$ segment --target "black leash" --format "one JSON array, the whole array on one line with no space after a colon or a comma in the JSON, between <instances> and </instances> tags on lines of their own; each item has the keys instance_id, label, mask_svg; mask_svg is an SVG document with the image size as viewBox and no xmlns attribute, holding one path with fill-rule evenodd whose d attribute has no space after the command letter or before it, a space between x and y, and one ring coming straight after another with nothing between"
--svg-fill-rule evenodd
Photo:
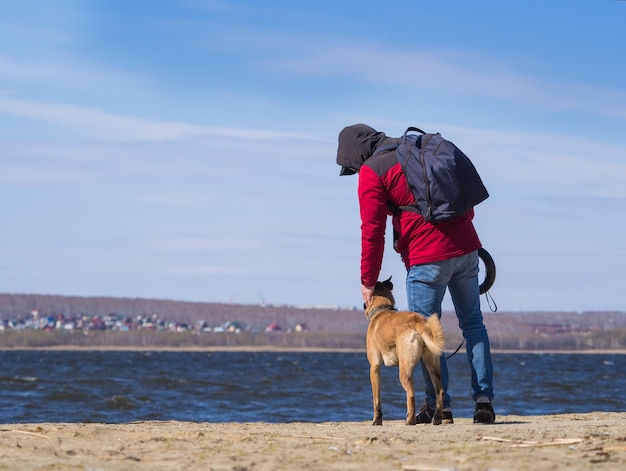
<instances>
[{"instance_id":1,"label":"black leash","mask_svg":"<svg viewBox=\"0 0 626 471\"><path fill-rule=\"evenodd\" d=\"M486 297L489 307L492 312L497 312L497 305L495 301L488 291L485 292ZM446 360L454 356L460 349L464 344L465 343L465 339L463 339L461 343L453 353L446 357Z\"/></svg>"},{"instance_id":2,"label":"black leash","mask_svg":"<svg viewBox=\"0 0 626 471\"><path fill-rule=\"evenodd\" d=\"M490 310L495 313L495 311L496 313L498 308L493 296L491 296L489 292L486 292L485 294Z\"/></svg>"},{"instance_id":3,"label":"black leash","mask_svg":"<svg viewBox=\"0 0 626 471\"><path fill-rule=\"evenodd\" d=\"M446 357L446 360L450 358L456 354L464 344L465 343L465 339L463 339L463 341L461 343L453 353Z\"/></svg>"}]
</instances>

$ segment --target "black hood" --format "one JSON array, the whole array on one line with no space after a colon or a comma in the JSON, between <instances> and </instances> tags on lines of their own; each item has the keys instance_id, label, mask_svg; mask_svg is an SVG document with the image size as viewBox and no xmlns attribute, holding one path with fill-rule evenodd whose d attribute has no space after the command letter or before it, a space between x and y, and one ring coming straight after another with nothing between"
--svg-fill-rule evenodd
<instances>
[{"instance_id":1,"label":"black hood","mask_svg":"<svg viewBox=\"0 0 626 471\"><path fill-rule=\"evenodd\" d=\"M368 159L372 155L375 150L387 137L383 132L380 132L364 124L356 124L344 128L340 133L338 140L337 162L342 168L339 175L350 175L356 173L361 167L364 161Z\"/></svg>"}]
</instances>

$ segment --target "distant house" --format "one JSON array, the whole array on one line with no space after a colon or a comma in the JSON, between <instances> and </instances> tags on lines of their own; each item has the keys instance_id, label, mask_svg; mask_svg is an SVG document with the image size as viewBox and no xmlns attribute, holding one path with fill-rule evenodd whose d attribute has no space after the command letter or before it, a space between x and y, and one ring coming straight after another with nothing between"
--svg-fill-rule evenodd
<instances>
[{"instance_id":1,"label":"distant house","mask_svg":"<svg viewBox=\"0 0 626 471\"><path fill-rule=\"evenodd\" d=\"M234 332L239 333L243 330L243 326L239 322L235 321L227 322L224 326L224 330L228 332Z\"/></svg>"},{"instance_id":2,"label":"distant house","mask_svg":"<svg viewBox=\"0 0 626 471\"><path fill-rule=\"evenodd\" d=\"M283 330L278 324L274 323L272 323L266 327L265 332L279 332Z\"/></svg>"}]
</instances>

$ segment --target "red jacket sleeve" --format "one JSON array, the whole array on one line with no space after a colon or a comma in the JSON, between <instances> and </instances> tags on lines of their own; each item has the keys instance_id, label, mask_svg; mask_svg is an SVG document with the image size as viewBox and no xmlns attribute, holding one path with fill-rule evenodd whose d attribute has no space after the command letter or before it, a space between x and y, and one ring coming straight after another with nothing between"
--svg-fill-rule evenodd
<instances>
[{"instance_id":1,"label":"red jacket sleeve","mask_svg":"<svg viewBox=\"0 0 626 471\"><path fill-rule=\"evenodd\" d=\"M377 282L382 264L384 250L386 225L388 213L387 200L387 193L383 184L377 174L370 167L363 165L360 170L359 175L358 193L361 219L361 283L366 286L373 286Z\"/></svg>"}]
</instances>

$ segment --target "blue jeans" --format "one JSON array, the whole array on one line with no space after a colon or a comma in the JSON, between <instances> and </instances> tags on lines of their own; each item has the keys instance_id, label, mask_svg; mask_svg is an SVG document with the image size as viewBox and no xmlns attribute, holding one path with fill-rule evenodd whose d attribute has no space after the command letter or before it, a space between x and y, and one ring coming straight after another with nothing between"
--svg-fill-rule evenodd
<instances>
[{"instance_id":1,"label":"blue jeans","mask_svg":"<svg viewBox=\"0 0 626 471\"><path fill-rule=\"evenodd\" d=\"M433 263L411 266L407 274L406 286L409 309L427 316L437 313L441 317L441 305L447 288L450 292L459 325L466 342L467 359L471 370L471 383L474 401L481 395L493 400L493 372L490 349L489 339L480 307L478 272L478 252L474 252L447 260ZM426 389L426 401L430 409L435 409L435 395L434 388L423 362L421 362ZM441 374L444 391L444 408L449 408L451 401L447 391L449 378L445 354L441 355Z\"/></svg>"}]
</instances>

